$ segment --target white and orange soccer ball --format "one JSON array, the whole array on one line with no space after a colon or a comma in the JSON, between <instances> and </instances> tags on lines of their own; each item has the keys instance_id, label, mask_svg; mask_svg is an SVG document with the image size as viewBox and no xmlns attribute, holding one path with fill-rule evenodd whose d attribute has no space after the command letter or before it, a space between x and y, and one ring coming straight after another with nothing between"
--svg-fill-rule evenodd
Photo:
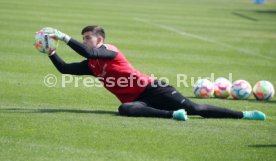
<instances>
[{"instance_id":1,"label":"white and orange soccer ball","mask_svg":"<svg viewBox=\"0 0 276 161\"><path fill-rule=\"evenodd\" d=\"M212 82L211 82L207 79L201 79L197 81L194 86L194 93L196 97L205 98L212 97L214 93L214 87Z\"/></svg>"},{"instance_id":2,"label":"white and orange soccer ball","mask_svg":"<svg viewBox=\"0 0 276 161\"><path fill-rule=\"evenodd\" d=\"M231 89L232 83L228 80L225 78L221 77L217 79L216 79L214 83L214 96L218 98L226 98L230 96Z\"/></svg>"},{"instance_id":3,"label":"white and orange soccer ball","mask_svg":"<svg viewBox=\"0 0 276 161\"><path fill-rule=\"evenodd\" d=\"M39 52L44 53L50 53L55 50L56 50L59 44L59 40L58 40L55 38L50 36L49 31L53 29L52 28L46 27L35 33L35 41L34 46Z\"/></svg>"},{"instance_id":4,"label":"white and orange soccer ball","mask_svg":"<svg viewBox=\"0 0 276 161\"><path fill-rule=\"evenodd\" d=\"M263 81L259 81L254 85L253 89L253 93L256 99L259 100L271 100L273 97L275 93L274 87L273 87L272 83L268 82L270 81L261 80Z\"/></svg>"},{"instance_id":5,"label":"white and orange soccer ball","mask_svg":"<svg viewBox=\"0 0 276 161\"><path fill-rule=\"evenodd\" d=\"M233 83L231 89L231 94L234 99L246 99L251 95L252 89L251 85L245 80L238 80L234 82Z\"/></svg>"}]
</instances>

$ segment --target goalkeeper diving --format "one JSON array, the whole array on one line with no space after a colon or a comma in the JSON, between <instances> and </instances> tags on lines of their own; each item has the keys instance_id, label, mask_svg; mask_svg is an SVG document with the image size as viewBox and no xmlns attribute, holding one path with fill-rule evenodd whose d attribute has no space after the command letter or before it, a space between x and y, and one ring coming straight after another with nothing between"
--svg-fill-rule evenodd
<instances>
[{"instance_id":1,"label":"goalkeeper diving","mask_svg":"<svg viewBox=\"0 0 276 161\"><path fill-rule=\"evenodd\" d=\"M84 58L82 62L67 63L58 55L56 50L50 51L47 53L50 59L58 71L63 74L80 75L90 75L98 78L106 89L117 97L121 103L118 108L119 114L124 116L141 117L149 117L170 118L183 121L187 120L189 115L198 115L207 118L229 118L253 120L265 120L266 116L265 114L259 111L238 111L227 108L206 104L198 104L185 97L177 90L174 87L163 81L155 79L143 73L136 69L131 65L123 54L116 46L105 43L105 32L103 28L98 26L88 26L83 28L81 32L83 40L82 43L56 29L50 28L47 29L46 33L55 38L65 42L71 49ZM117 83L120 78L125 78L125 81L132 77L132 81L123 86ZM114 83L109 83L111 79Z\"/></svg>"}]
</instances>

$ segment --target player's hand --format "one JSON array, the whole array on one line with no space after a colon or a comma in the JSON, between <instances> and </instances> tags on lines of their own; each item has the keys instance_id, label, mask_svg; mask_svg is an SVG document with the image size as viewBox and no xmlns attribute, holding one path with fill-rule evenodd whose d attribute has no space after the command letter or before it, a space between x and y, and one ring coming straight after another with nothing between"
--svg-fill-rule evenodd
<instances>
[{"instance_id":1,"label":"player's hand","mask_svg":"<svg viewBox=\"0 0 276 161\"><path fill-rule=\"evenodd\" d=\"M68 43L71 38L70 37L70 36L56 29L55 29L53 34L50 34L50 35L55 37L56 38L65 42Z\"/></svg>"},{"instance_id":2,"label":"player's hand","mask_svg":"<svg viewBox=\"0 0 276 161\"><path fill-rule=\"evenodd\" d=\"M51 50L53 51L49 51L48 54L47 52L48 56L52 56L52 55L56 54L56 50Z\"/></svg>"},{"instance_id":3,"label":"player's hand","mask_svg":"<svg viewBox=\"0 0 276 161\"><path fill-rule=\"evenodd\" d=\"M56 53L56 49L47 49L43 50L38 51L44 54L47 54L49 56L54 55Z\"/></svg>"},{"instance_id":4,"label":"player's hand","mask_svg":"<svg viewBox=\"0 0 276 161\"><path fill-rule=\"evenodd\" d=\"M68 43L71 38L70 36L56 29L49 27L47 27L43 29L44 31L45 32L49 34L50 36L65 42L66 43Z\"/></svg>"}]
</instances>

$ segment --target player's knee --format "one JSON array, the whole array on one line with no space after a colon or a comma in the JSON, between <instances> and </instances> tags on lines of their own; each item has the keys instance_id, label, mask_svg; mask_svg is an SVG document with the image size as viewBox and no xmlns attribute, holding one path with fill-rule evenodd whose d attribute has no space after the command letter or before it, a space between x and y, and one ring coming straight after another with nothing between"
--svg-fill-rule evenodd
<instances>
[{"instance_id":1,"label":"player's knee","mask_svg":"<svg viewBox=\"0 0 276 161\"><path fill-rule=\"evenodd\" d=\"M120 115L127 116L129 116L130 112L130 110L133 106L133 103L124 103L120 105L118 109Z\"/></svg>"},{"instance_id":2,"label":"player's knee","mask_svg":"<svg viewBox=\"0 0 276 161\"><path fill-rule=\"evenodd\" d=\"M118 110L120 115L127 116L136 116L137 110L139 110L141 106L145 106L142 103L138 102L130 102L128 103L124 103L119 106Z\"/></svg>"}]
</instances>

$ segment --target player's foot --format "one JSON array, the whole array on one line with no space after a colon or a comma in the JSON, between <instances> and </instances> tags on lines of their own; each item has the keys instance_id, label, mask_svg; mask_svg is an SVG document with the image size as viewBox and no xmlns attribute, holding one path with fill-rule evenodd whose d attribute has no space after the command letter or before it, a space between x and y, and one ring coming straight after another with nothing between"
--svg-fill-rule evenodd
<instances>
[{"instance_id":1,"label":"player's foot","mask_svg":"<svg viewBox=\"0 0 276 161\"><path fill-rule=\"evenodd\" d=\"M243 119L254 120L265 120L266 118L266 116L263 112L259 111L243 111Z\"/></svg>"},{"instance_id":2,"label":"player's foot","mask_svg":"<svg viewBox=\"0 0 276 161\"><path fill-rule=\"evenodd\" d=\"M181 121L186 121L188 118L186 111L183 109L179 109L181 110L174 111L173 114L173 119Z\"/></svg>"}]
</instances>

